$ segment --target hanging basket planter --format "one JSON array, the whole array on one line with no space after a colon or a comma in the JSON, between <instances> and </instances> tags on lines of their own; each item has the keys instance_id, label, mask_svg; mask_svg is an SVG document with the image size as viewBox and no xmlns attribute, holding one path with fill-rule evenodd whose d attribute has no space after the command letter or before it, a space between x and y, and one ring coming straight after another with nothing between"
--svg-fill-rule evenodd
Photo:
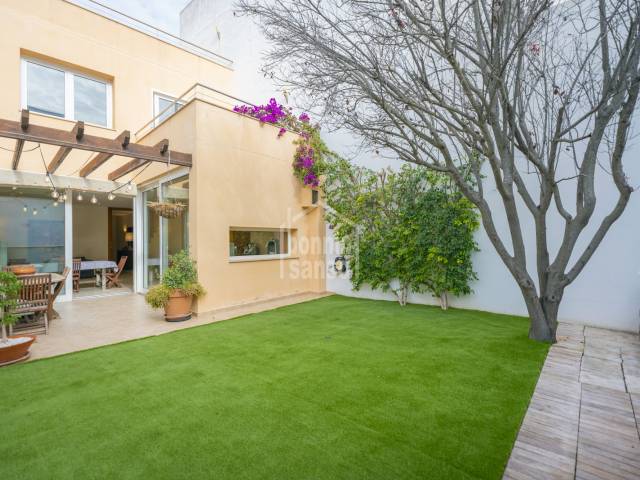
<instances>
[{"instance_id":1,"label":"hanging basket planter","mask_svg":"<svg viewBox=\"0 0 640 480\"><path fill-rule=\"evenodd\" d=\"M186 208L185 204L178 203L156 202L148 202L148 206L156 213L160 216L166 218L176 218L182 214Z\"/></svg>"}]
</instances>

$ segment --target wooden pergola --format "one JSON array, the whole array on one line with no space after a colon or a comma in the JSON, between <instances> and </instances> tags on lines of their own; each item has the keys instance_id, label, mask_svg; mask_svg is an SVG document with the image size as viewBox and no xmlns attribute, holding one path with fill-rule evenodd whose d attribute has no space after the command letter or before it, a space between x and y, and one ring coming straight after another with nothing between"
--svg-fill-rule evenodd
<instances>
[{"instance_id":1,"label":"wooden pergola","mask_svg":"<svg viewBox=\"0 0 640 480\"><path fill-rule=\"evenodd\" d=\"M144 166L150 162L159 162L165 164L192 167L192 155L169 150L169 141L165 139L152 146L143 145L130 142L130 133L127 129L112 139L86 134L84 122L78 121L70 131L48 127L30 124L28 110L24 109L21 113L20 121L0 119L0 137L12 139L16 141L12 162L12 170L18 170L25 142L51 145L59 147L57 151L46 167L46 174L54 174L73 149L95 152L94 156L80 169L79 176L85 178L108 161L112 156L118 156L130 158L129 162L115 169L108 174L108 180L114 181Z\"/></svg>"}]
</instances>

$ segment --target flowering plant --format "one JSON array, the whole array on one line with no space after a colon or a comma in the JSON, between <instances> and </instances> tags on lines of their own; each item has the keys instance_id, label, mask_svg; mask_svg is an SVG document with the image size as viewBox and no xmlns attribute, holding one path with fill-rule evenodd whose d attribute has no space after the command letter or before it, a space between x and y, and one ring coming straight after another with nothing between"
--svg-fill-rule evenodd
<instances>
[{"instance_id":1,"label":"flowering plant","mask_svg":"<svg viewBox=\"0 0 640 480\"><path fill-rule=\"evenodd\" d=\"M297 116L289 109L280 104L272 97L267 104L254 106L244 105L235 106L233 110L238 113L256 118L262 123L269 123L280 127L277 135L279 139L289 131L297 134L299 138L294 142L297 146L293 161L294 174L307 186L318 187L320 182L320 176L323 172L326 156L332 155L320 137L320 128L318 124L312 124L310 117L306 112Z\"/></svg>"}]
</instances>

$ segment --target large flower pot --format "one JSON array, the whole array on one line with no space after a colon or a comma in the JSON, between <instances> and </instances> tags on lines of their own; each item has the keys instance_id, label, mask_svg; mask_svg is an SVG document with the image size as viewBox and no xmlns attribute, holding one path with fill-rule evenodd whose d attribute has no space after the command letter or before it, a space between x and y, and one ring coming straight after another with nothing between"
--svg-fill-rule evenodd
<instances>
[{"instance_id":1,"label":"large flower pot","mask_svg":"<svg viewBox=\"0 0 640 480\"><path fill-rule=\"evenodd\" d=\"M165 313L165 320L171 322L177 322L189 320L191 317L192 296L185 294L178 290L176 290L171 293L168 304L164 307Z\"/></svg>"},{"instance_id":2,"label":"large flower pot","mask_svg":"<svg viewBox=\"0 0 640 480\"><path fill-rule=\"evenodd\" d=\"M36 336L26 335L22 335L18 336L9 336L9 344L5 344L0 341L0 366L8 365L25 360L30 356L29 350L32 343L36 340Z\"/></svg>"}]
</instances>

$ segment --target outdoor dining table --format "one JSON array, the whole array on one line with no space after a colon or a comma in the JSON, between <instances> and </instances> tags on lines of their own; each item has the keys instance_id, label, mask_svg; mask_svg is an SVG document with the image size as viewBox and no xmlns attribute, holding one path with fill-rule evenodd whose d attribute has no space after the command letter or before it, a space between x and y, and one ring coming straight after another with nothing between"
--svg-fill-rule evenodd
<instances>
[{"instance_id":1,"label":"outdoor dining table","mask_svg":"<svg viewBox=\"0 0 640 480\"><path fill-rule=\"evenodd\" d=\"M99 280L97 275L96 278L96 286L101 286L102 290L106 290L106 273L107 269L112 269L117 272L117 265L115 261L107 260L88 260L86 261L82 261L80 266L80 270L89 270L100 271Z\"/></svg>"}]
</instances>

